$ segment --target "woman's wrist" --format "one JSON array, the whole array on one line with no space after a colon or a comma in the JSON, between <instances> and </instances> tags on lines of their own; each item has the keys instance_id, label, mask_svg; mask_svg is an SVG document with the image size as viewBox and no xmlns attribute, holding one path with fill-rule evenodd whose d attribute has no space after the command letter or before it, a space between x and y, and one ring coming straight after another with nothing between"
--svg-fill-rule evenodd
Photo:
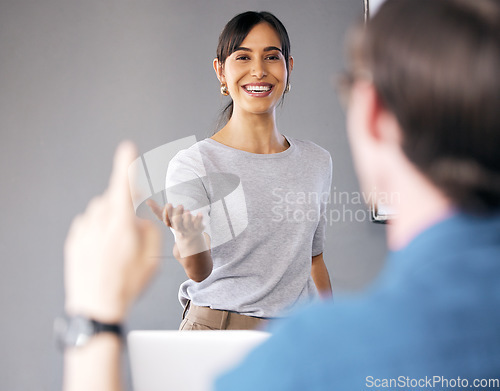
<instances>
[{"instance_id":1,"label":"woman's wrist","mask_svg":"<svg viewBox=\"0 0 500 391\"><path fill-rule=\"evenodd\" d=\"M178 251L181 258L185 258L189 256L201 253L210 249L208 247L203 234L201 232L194 235L186 235L180 234L176 235L176 242Z\"/></svg>"}]
</instances>

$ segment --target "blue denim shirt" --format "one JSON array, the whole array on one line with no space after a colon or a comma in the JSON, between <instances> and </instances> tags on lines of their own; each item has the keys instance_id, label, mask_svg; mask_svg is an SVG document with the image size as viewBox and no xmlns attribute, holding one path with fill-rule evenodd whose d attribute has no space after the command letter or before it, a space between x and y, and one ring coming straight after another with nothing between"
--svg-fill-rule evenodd
<instances>
[{"instance_id":1,"label":"blue denim shirt","mask_svg":"<svg viewBox=\"0 0 500 391\"><path fill-rule=\"evenodd\" d=\"M241 365L218 380L216 384L216 391L347 390L492 390L500 387L500 213L486 219L456 214L424 231L402 250L390 254L383 272L371 287L362 294L337 299L333 302L311 306L285 321L275 326L272 337L248 356Z\"/></svg>"}]
</instances>

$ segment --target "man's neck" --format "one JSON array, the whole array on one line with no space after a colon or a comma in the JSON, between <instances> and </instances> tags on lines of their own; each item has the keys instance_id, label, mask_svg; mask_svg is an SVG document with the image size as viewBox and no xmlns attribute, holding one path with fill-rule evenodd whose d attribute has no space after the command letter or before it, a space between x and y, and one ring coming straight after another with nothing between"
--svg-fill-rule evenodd
<instances>
[{"instance_id":1,"label":"man's neck","mask_svg":"<svg viewBox=\"0 0 500 391\"><path fill-rule=\"evenodd\" d=\"M449 199L442 194L442 192L433 185L419 173L415 173L415 175L409 175L400 181L399 189L404 189L401 193L400 205L396 205L397 217L389 223L387 234L388 247L392 250L398 250L405 247L419 234L431 226L448 217L453 211L453 206Z\"/></svg>"}]
</instances>

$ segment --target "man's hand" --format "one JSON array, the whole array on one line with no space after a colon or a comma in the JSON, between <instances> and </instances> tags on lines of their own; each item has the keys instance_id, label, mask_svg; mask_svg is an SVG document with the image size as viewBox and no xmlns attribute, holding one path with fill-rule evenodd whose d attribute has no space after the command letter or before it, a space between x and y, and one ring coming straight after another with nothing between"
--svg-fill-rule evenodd
<instances>
[{"instance_id":1,"label":"man's hand","mask_svg":"<svg viewBox=\"0 0 500 391\"><path fill-rule=\"evenodd\" d=\"M136 156L135 148L129 141L120 145L116 151L113 170L108 188L103 195L92 200L84 214L76 217L71 226L65 245L65 269L66 309L69 314L82 314L106 323L117 323L123 320L130 305L147 283L157 266L160 246L160 235L154 224L148 221L139 219L135 216L131 200L128 177L128 167Z\"/></svg>"}]
</instances>

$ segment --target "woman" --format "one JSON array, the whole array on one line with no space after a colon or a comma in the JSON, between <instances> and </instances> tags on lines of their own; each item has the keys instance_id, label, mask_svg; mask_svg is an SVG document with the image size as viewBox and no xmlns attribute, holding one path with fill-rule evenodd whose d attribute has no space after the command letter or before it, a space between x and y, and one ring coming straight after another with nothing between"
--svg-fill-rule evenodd
<instances>
[{"instance_id":1,"label":"woman","mask_svg":"<svg viewBox=\"0 0 500 391\"><path fill-rule=\"evenodd\" d=\"M331 159L328 152L311 142L285 137L278 131L276 123L276 107L290 88L289 76L293 66L288 35L284 26L275 16L267 12L246 12L234 17L225 27L220 36L214 68L221 85L221 94L231 97L231 103L226 107L227 123L214 135L177 154L169 164L166 182L167 204L162 213L162 220L173 229L176 240L174 255L182 264L189 278L180 288L179 297L185 308L181 329L250 329L261 327L268 319L283 316L292 307L315 296L318 290L324 297L331 294L330 279L322 256L325 233L325 209L331 183Z\"/></svg>"}]
</instances>

